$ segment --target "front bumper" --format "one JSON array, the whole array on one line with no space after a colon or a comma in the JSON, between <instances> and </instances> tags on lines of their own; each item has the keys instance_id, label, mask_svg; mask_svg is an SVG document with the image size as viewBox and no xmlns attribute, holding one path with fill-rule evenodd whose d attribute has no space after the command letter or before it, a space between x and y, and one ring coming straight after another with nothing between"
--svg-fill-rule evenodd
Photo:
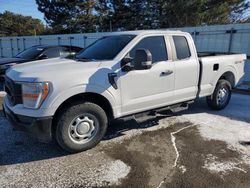
<instances>
[{"instance_id":1,"label":"front bumper","mask_svg":"<svg viewBox=\"0 0 250 188\"><path fill-rule=\"evenodd\" d=\"M37 139L41 142L49 143L52 139L52 128L51 130L52 122L53 117L45 117L39 118L31 117L20 115L15 114L5 105L3 105L3 111L5 116L9 121L14 128L18 130L27 132L28 134Z\"/></svg>"}]
</instances>

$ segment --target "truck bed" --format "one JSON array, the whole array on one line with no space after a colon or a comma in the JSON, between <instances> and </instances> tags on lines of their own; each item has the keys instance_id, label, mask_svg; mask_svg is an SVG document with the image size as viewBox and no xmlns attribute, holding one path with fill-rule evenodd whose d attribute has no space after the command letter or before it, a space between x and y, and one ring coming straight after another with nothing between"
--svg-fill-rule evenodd
<instances>
[{"instance_id":1,"label":"truck bed","mask_svg":"<svg viewBox=\"0 0 250 188\"><path fill-rule=\"evenodd\" d=\"M203 57L214 56L229 55L234 55L235 53L221 52L198 52L197 55L198 53L198 57Z\"/></svg>"},{"instance_id":2,"label":"truck bed","mask_svg":"<svg viewBox=\"0 0 250 188\"><path fill-rule=\"evenodd\" d=\"M220 77L225 75L230 76L225 73L230 72L234 73L230 79L231 79L232 85L234 87L236 82L237 83L240 81L244 74L244 62L247 58L245 54L230 54L226 53L208 52L204 52L202 53L198 53L199 60L200 64L200 88L199 97L202 97L211 95L213 91L216 84ZM236 77L233 76L235 75Z\"/></svg>"}]
</instances>

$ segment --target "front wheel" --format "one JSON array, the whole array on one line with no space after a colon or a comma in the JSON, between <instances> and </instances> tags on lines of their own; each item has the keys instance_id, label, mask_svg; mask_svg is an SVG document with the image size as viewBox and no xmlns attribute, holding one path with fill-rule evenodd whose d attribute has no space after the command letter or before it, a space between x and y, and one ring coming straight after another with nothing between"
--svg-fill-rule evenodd
<instances>
[{"instance_id":1,"label":"front wheel","mask_svg":"<svg viewBox=\"0 0 250 188\"><path fill-rule=\"evenodd\" d=\"M208 106L214 110L221 110L225 108L228 104L231 98L232 88L231 83L226 80L219 80L217 84L213 94L211 96L207 97L207 102Z\"/></svg>"},{"instance_id":2,"label":"front wheel","mask_svg":"<svg viewBox=\"0 0 250 188\"><path fill-rule=\"evenodd\" d=\"M65 109L58 119L57 127L56 132L56 139L59 145L64 149L72 153L84 151L92 148L98 144L101 140L105 134L108 124L107 116L103 109L99 106L93 103L86 102L79 104L74 104L69 107Z\"/></svg>"}]
</instances>

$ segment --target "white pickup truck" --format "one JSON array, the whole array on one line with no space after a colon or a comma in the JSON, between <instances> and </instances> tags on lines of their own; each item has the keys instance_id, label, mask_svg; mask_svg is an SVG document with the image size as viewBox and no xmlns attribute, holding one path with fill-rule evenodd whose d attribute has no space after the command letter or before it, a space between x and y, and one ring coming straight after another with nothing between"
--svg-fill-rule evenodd
<instances>
[{"instance_id":1,"label":"white pickup truck","mask_svg":"<svg viewBox=\"0 0 250 188\"><path fill-rule=\"evenodd\" d=\"M212 109L220 110L226 107L230 100L232 88L238 83L244 74L244 63L246 59L246 54L225 55L221 54L197 54L194 42L190 34L178 31L134 31L114 33L100 39L79 53L75 59L53 59L27 63L15 66L8 70L6 76L5 89L7 93L3 105L5 114L15 127L25 130L41 141L48 142L55 138L61 147L70 152L77 152L89 149L98 144L105 134L108 125L111 120L148 112L159 112L163 110L170 110L174 111L185 109L191 102L200 97L207 97L208 104Z\"/></svg>"}]
</instances>

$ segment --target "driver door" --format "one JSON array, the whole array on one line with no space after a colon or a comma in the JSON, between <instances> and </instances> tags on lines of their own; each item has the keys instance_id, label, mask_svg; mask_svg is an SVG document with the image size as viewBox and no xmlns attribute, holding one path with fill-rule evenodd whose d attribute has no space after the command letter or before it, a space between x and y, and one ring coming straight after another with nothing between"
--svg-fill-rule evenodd
<instances>
[{"instance_id":1,"label":"driver door","mask_svg":"<svg viewBox=\"0 0 250 188\"><path fill-rule=\"evenodd\" d=\"M128 55L132 58L134 58L136 49L146 49L150 51L152 55L152 68L145 70L134 70L127 72L122 72L120 78L121 91L122 103L122 115L128 115L134 113L145 111L151 109L165 106L171 103L173 99L174 87L174 63L167 57L169 56L167 50L166 39L164 35L157 36L148 36L141 39L131 50Z\"/></svg>"}]
</instances>

